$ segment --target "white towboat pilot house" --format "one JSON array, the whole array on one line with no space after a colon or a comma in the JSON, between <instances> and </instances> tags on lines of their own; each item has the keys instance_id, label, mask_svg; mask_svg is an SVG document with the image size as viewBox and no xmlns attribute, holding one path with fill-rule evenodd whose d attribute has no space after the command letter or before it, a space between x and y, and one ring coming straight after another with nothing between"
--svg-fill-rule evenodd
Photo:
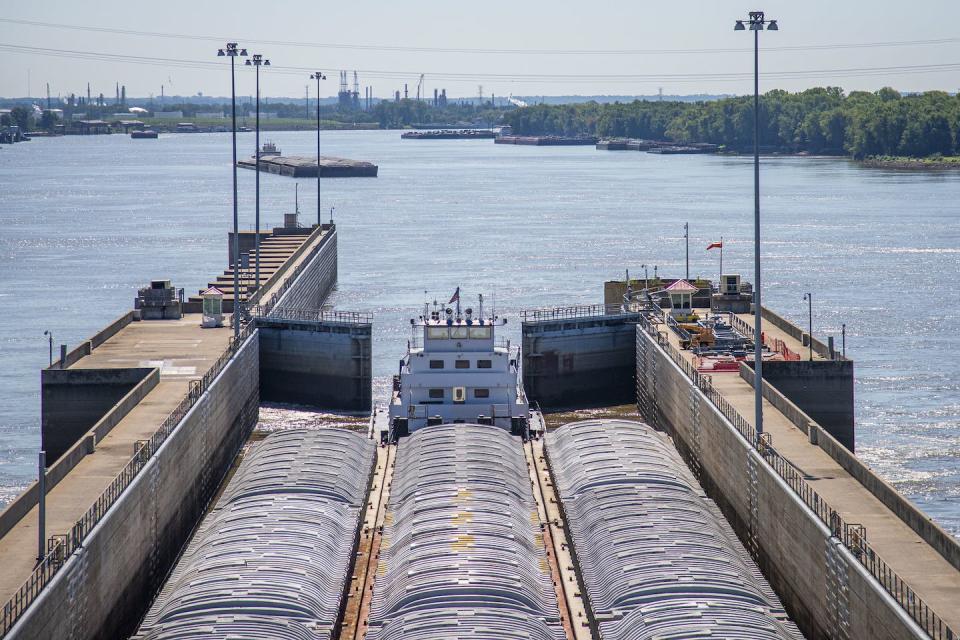
<instances>
[{"instance_id":1,"label":"white towboat pilot house","mask_svg":"<svg viewBox=\"0 0 960 640\"><path fill-rule=\"evenodd\" d=\"M496 340L496 327L507 323L496 316L485 318L483 314L483 299L481 295L478 315L468 308L461 314L458 291L454 298L457 303L456 309L434 305L432 312L425 304L424 314L417 319L411 319L412 337L408 344L407 354L400 362L399 374L394 377L394 386L389 408L389 417L391 441L427 426L448 423L471 423L495 425L519 435L527 435L529 407L520 378L518 350L512 350L508 340Z\"/></svg>"}]
</instances>

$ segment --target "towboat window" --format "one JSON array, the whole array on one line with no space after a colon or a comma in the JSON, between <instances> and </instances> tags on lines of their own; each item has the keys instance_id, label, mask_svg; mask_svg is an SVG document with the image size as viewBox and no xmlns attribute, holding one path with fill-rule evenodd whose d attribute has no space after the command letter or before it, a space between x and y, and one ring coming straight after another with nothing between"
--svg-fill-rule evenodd
<instances>
[{"instance_id":1,"label":"towboat window","mask_svg":"<svg viewBox=\"0 0 960 640\"><path fill-rule=\"evenodd\" d=\"M488 388L475 388L474 391L474 398L489 398L490 393Z\"/></svg>"},{"instance_id":2,"label":"towboat window","mask_svg":"<svg viewBox=\"0 0 960 640\"><path fill-rule=\"evenodd\" d=\"M492 334L491 333L492 328L489 326L473 326L469 328L469 338L474 339L490 339Z\"/></svg>"},{"instance_id":3,"label":"towboat window","mask_svg":"<svg viewBox=\"0 0 960 640\"><path fill-rule=\"evenodd\" d=\"M429 367L431 369L444 369L444 360L430 360Z\"/></svg>"},{"instance_id":4,"label":"towboat window","mask_svg":"<svg viewBox=\"0 0 960 640\"><path fill-rule=\"evenodd\" d=\"M427 327L427 334L428 338L433 339L447 339L449 336L447 327Z\"/></svg>"},{"instance_id":5,"label":"towboat window","mask_svg":"<svg viewBox=\"0 0 960 640\"><path fill-rule=\"evenodd\" d=\"M444 398L444 390L441 388L430 388L429 391L429 398L434 399L440 399Z\"/></svg>"},{"instance_id":6,"label":"towboat window","mask_svg":"<svg viewBox=\"0 0 960 640\"><path fill-rule=\"evenodd\" d=\"M451 337L454 339L466 339L469 335L468 331L468 327L464 326L455 326L451 328Z\"/></svg>"},{"instance_id":7,"label":"towboat window","mask_svg":"<svg viewBox=\"0 0 960 640\"><path fill-rule=\"evenodd\" d=\"M492 368L492 361L488 359L481 359L477 361L477 368L482 369L488 369Z\"/></svg>"},{"instance_id":8,"label":"towboat window","mask_svg":"<svg viewBox=\"0 0 960 640\"><path fill-rule=\"evenodd\" d=\"M469 369L469 360L456 360L455 363L455 368L458 369Z\"/></svg>"}]
</instances>

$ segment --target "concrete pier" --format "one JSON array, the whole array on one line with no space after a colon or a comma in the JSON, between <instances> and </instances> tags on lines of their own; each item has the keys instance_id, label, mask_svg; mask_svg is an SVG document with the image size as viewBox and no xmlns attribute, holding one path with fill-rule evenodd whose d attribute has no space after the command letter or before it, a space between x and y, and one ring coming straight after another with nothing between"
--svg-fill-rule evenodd
<instances>
[{"instance_id":1,"label":"concrete pier","mask_svg":"<svg viewBox=\"0 0 960 640\"><path fill-rule=\"evenodd\" d=\"M0 514L0 631L16 638L120 637L132 631L256 421L260 395L260 343L254 312L235 342L229 316L220 328L201 328L200 300L186 302L181 320L142 320L131 310L44 371L44 445L62 455L47 471L46 528L51 537L42 562L37 565L38 489L34 484ZM259 249L273 260L264 262L261 288L244 292L247 303L266 312L293 309L307 302L320 306L336 279L336 232L330 224L266 238ZM232 273L228 270L221 283L232 297Z\"/></svg>"},{"instance_id":2,"label":"concrete pier","mask_svg":"<svg viewBox=\"0 0 960 640\"><path fill-rule=\"evenodd\" d=\"M680 338L653 314L637 328L637 388L639 411L651 422L669 432L711 497L718 503L807 638L890 638L921 637L948 638L960 625L960 545L853 456L840 442L770 383L765 386L764 419L765 443L758 446L742 434L752 434L754 397L751 371L743 365L740 372L706 374L697 373L693 353L682 348ZM788 348L806 354L799 341L783 332Z\"/></svg>"},{"instance_id":3,"label":"concrete pier","mask_svg":"<svg viewBox=\"0 0 960 640\"><path fill-rule=\"evenodd\" d=\"M371 317L358 314L310 313L280 310L257 320L260 347L261 393L263 400L305 404L336 410L369 411L372 405L372 338Z\"/></svg>"},{"instance_id":4,"label":"concrete pier","mask_svg":"<svg viewBox=\"0 0 960 640\"><path fill-rule=\"evenodd\" d=\"M624 404L634 397L634 344L635 326L639 314L621 313L619 308L600 305L583 306L524 312L522 316L522 347L524 388L530 400L538 402L543 409Z\"/></svg>"}]
</instances>

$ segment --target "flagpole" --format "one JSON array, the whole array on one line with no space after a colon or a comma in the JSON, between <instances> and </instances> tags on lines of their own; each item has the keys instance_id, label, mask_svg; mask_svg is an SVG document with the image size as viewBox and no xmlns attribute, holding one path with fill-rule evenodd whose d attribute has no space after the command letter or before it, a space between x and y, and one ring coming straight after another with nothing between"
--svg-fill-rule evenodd
<instances>
[{"instance_id":1,"label":"flagpole","mask_svg":"<svg viewBox=\"0 0 960 640\"><path fill-rule=\"evenodd\" d=\"M720 290L722 279L722 275L723 268L722 270L723 260L723 238L721 235L720 240L720 264L719 266L720 270L718 282L718 292L722 293Z\"/></svg>"}]
</instances>

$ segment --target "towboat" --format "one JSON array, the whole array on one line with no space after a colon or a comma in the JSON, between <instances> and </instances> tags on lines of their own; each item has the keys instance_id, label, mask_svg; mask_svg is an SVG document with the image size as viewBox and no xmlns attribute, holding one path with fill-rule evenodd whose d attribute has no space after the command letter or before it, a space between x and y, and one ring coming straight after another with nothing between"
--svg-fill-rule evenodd
<instances>
[{"instance_id":1,"label":"towboat","mask_svg":"<svg viewBox=\"0 0 960 640\"><path fill-rule=\"evenodd\" d=\"M496 315L484 316L482 294L479 298L478 314L471 307L461 311L459 288L447 305L424 305L423 314L410 320L412 335L408 342L406 355L400 361L398 374L394 376L392 394L388 408L389 438L391 442L424 427L450 423L472 423L498 426L516 435L529 436L529 405L522 386L519 361L519 349L512 349L509 340L497 340L496 330L508 321Z\"/></svg>"},{"instance_id":2,"label":"towboat","mask_svg":"<svg viewBox=\"0 0 960 640\"><path fill-rule=\"evenodd\" d=\"M261 147L260 154L261 157L272 156L281 156L281 152L275 143L267 141L263 143Z\"/></svg>"}]
</instances>

